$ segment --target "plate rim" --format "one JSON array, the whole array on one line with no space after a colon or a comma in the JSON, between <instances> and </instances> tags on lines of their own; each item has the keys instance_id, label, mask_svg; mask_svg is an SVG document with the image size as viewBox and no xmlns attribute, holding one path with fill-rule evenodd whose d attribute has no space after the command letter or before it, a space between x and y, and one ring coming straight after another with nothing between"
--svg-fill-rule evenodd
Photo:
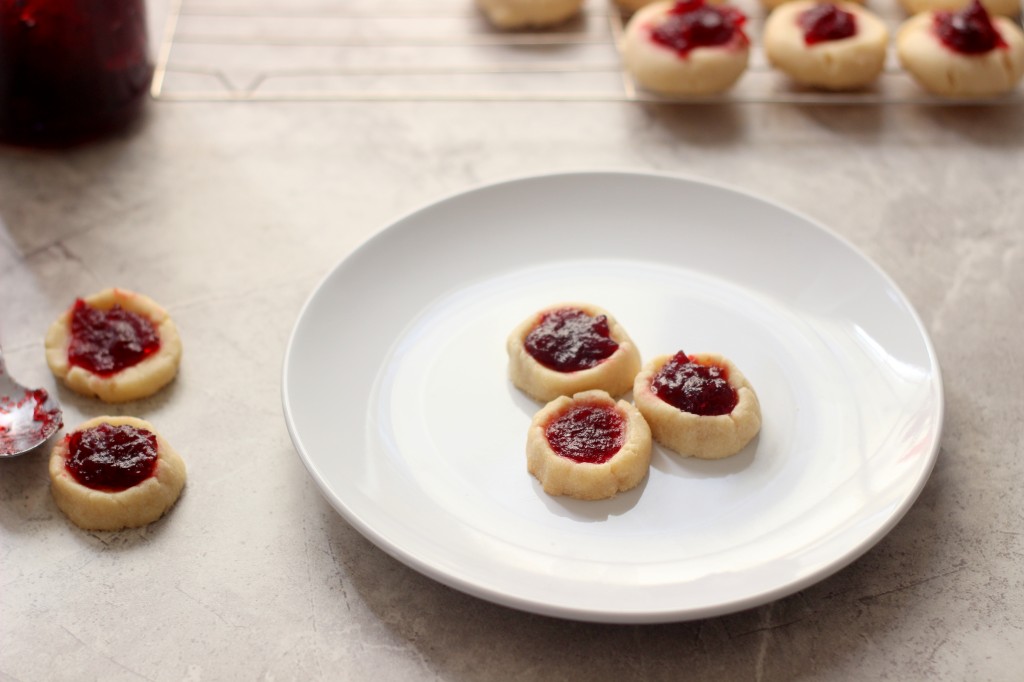
<instances>
[{"instance_id":1,"label":"plate rim","mask_svg":"<svg viewBox=\"0 0 1024 682\"><path fill-rule=\"evenodd\" d=\"M519 175L474 184L421 203L389 220L336 261L318 280L299 309L286 344L281 369L281 399L286 426L295 451L323 497L340 516L376 547L403 564L440 583L474 597L529 613L579 621L618 624L646 624L688 621L729 614L766 604L793 594L821 581L847 567L874 547L895 528L914 504L929 481L940 452L946 410L945 391L941 368L933 341L916 308L888 272L854 243L828 226L800 211L757 193L728 184L683 174L630 169L586 169ZM696 608L669 607L657 610L611 611L603 608L579 607L568 608L523 597L459 578L393 543L329 489L304 446L295 424L289 393L289 368L301 323L329 280L351 259L418 214L473 194L522 183L558 181L574 178L614 176L673 181L720 190L745 197L796 217L829 236L867 265L900 300L923 343L929 361L934 389L934 429L929 434L931 443L918 479L896 507L869 535L824 566L776 587L751 595Z\"/></svg>"}]
</instances>

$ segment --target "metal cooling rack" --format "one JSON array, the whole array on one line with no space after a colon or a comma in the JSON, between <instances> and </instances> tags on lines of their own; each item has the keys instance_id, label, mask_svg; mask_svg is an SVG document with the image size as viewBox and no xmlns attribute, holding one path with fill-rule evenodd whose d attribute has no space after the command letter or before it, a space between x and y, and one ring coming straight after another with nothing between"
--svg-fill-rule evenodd
<instances>
[{"instance_id":1,"label":"metal cooling rack","mask_svg":"<svg viewBox=\"0 0 1024 682\"><path fill-rule=\"evenodd\" d=\"M987 105L1024 104L1021 88L1007 97L981 101L941 99L925 94L897 64L891 49L885 70L871 90L848 93L832 93L800 88L770 67L758 47L765 13L754 0L735 1L750 17L747 28L753 44L749 69L729 93L711 97L676 99L662 97L637 87L623 68L616 49L625 20L610 0L586 0L581 16L553 30L501 32L490 27L470 0L401 0L385 8L380 0L292 0L287 6L250 0L172 0L152 86L152 97L166 101L614 101L709 103L770 103L866 105L890 104ZM885 7L871 7L895 28L904 17L895 0L884 0Z\"/></svg>"}]
</instances>

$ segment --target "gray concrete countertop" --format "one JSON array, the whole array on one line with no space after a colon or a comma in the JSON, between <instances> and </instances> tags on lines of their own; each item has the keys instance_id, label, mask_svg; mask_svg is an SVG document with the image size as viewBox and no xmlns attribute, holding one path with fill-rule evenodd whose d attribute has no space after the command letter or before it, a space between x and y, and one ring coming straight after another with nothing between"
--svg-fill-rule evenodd
<instances>
[{"instance_id":1,"label":"gray concrete countertop","mask_svg":"<svg viewBox=\"0 0 1024 682\"><path fill-rule=\"evenodd\" d=\"M187 459L190 479L182 498L168 516L146 528L113 533L83 532L68 522L52 501L43 453L0 463L0 675L6 679L484 679L1017 679L1024 636L1024 481L1020 296L1024 293L1024 205L1021 181L1024 122L1019 106L993 107L724 105L689 107L632 103L157 102L137 130L121 138L59 153L0 147L0 336L12 375L58 394L69 426L112 409L58 387L43 361L42 338L48 325L76 296L114 285L145 292L169 308L186 341L182 370L173 385L150 399L113 409L152 420ZM487 182L552 171L592 169L659 171L721 183L777 201L834 229L881 265L911 299L933 339L945 377L946 418L938 464L918 501L895 529L854 564L792 596L749 611L696 622L651 626L594 625L527 614L478 600L432 581L384 554L341 519L321 496L293 450L282 418L280 376L285 343L303 301L330 268L389 221L432 200Z\"/></svg>"}]
</instances>

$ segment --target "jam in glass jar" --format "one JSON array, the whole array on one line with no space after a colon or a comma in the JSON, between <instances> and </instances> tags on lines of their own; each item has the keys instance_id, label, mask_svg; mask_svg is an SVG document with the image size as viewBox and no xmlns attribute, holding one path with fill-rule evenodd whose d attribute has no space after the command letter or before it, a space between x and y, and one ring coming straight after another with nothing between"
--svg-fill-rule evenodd
<instances>
[{"instance_id":1,"label":"jam in glass jar","mask_svg":"<svg viewBox=\"0 0 1024 682\"><path fill-rule=\"evenodd\" d=\"M31 146L64 146L82 142L124 129L137 118L147 97L154 69L148 52L145 0L0 0L0 141Z\"/></svg>"}]
</instances>

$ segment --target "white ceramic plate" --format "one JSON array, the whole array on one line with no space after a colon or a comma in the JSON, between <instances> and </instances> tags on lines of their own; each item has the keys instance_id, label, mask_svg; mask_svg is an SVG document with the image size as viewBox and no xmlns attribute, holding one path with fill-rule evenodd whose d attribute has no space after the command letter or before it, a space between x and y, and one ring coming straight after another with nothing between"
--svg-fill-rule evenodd
<instances>
[{"instance_id":1,"label":"white ceramic plate","mask_svg":"<svg viewBox=\"0 0 1024 682\"><path fill-rule=\"evenodd\" d=\"M937 453L943 410L940 372L930 341L913 309L887 276L847 243L798 214L735 191L677 178L623 173L583 173L530 178L476 189L433 204L396 222L346 258L317 288L302 311L287 349L283 380L284 413L297 451L325 496L341 515L383 550L432 578L479 597L524 610L575 619L612 622L653 622L692 619L745 609L791 593L832 573L862 554L895 525L922 489ZM538 308L562 300L592 301L615 314L646 357L682 350L723 352L741 368L758 392L764 412L761 434L742 453L722 461L687 461L656 445L649 477L637 488L608 501L584 502L547 496L526 470L524 449L527 426L538 406L510 385L506 375L505 339L511 328Z\"/></svg>"}]
</instances>

